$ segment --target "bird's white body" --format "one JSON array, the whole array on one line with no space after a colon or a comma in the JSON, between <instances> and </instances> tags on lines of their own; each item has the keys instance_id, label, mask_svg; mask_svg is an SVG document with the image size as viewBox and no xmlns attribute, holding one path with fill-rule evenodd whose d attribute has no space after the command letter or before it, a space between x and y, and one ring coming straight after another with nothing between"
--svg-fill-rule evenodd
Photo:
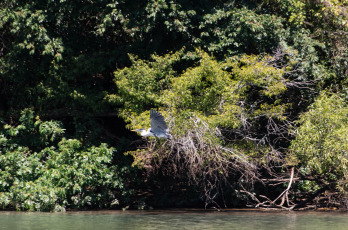
<instances>
[{"instance_id":1,"label":"bird's white body","mask_svg":"<svg viewBox=\"0 0 348 230\"><path fill-rule=\"evenodd\" d=\"M149 130L142 129L138 129L139 132L140 130L140 135L145 137L149 136L153 136L151 132L150 133L151 128L147 129Z\"/></svg>"},{"instance_id":2,"label":"bird's white body","mask_svg":"<svg viewBox=\"0 0 348 230\"><path fill-rule=\"evenodd\" d=\"M155 133L151 131L151 128L147 129L149 130L141 129L137 129L136 131L140 132L140 135L145 137L152 136L162 138L171 138L171 135L168 133L169 131L170 130L166 130L166 132Z\"/></svg>"}]
</instances>

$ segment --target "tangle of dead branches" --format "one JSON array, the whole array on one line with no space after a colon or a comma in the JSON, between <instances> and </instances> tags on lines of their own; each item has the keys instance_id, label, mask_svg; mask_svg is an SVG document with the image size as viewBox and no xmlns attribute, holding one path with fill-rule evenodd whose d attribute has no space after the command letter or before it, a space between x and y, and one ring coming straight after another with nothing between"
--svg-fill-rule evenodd
<instances>
[{"instance_id":1,"label":"tangle of dead branches","mask_svg":"<svg viewBox=\"0 0 348 230\"><path fill-rule=\"evenodd\" d=\"M219 129L212 130L207 123L194 116L189 119L191 129L188 129L183 136L177 137L174 134L173 138L159 145L155 140L149 142L148 149L157 149L150 154L157 156L151 161L152 168L152 172L160 172L178 178L186 178L189 184L193 185L200 189L202 197L205 201L206 205L213 204L219 207L221 206L215 202L216 197L223 193L223 187L228 186L233 187L238 184L253 184L254 180L259 180L256 166L250 160L247 156L236 150L228 148L214 142L214 138L206 138L221 135Z\"/></svg>"}]
</instances>

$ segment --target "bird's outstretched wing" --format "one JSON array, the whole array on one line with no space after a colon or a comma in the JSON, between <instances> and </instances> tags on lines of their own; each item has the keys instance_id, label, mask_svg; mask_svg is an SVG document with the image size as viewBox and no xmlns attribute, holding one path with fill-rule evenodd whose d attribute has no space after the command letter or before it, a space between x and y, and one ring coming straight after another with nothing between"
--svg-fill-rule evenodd
<instances>
[{"instance_id":1,"label":"bird's outstretched wing","mask_svg":"<svg viewBox=\"0 0 348 230\"><path fill-rule=\"evenodd\" d=\"M158 135L158 134L163 133L165 134L168 130L168 128L163 116L158 112L153 110L151 110L150 114L151 132L152 132Z\"/></svg>"}]
</instances>

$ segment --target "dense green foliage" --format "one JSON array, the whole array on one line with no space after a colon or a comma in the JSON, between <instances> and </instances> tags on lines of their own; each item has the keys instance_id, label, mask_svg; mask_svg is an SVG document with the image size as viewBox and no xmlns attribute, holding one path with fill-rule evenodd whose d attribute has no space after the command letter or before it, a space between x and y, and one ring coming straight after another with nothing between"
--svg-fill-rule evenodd
<instances>
[{"instance_id":1,"label":"dense green foliage","mask_svg":"<svg viewBox=\"0 0 348 230\"><path fill-rule=\"evenodd\" d=\"M346 102L336 95L329 95L325 93L318 97L314 103L310 106L310 110L305 113L300 117L297 137L292 143L291 148L296 158L295 158L300 167L300 170L305 174L310 175L318 179L323 179L325 183L335 186L343 193L347 193L348 163L348 115L348 107Z\"/></svg>"},{"instance_id":2,"label":"dense green foliage","mask_svg":"<svg viewBox=\"0 0 348 230\"><path fill-rule=\"evenodd\" d=\"M62 138L64 131L58 122L50 121L43 122L38 117L34 118L32 110L25 110L20 118L20 124L16 126L5 125L0 134L0 163L0 192L0 203L3 208L10 206L18 210L63 211L66 207L75 208L80 208L108 207L119 204L119 200L125 196L123 177L127 174L128 169L112 163L115 150L104 144L89 147L82 144L79 140Z\"/></svg>"},{"instance_id":3,"label":"dense green foliage","mask_svg":"<svg viewBox=\"0 0 348 230\"><path fill-rule=\"evenodd\" d=\"M285 181L282 175L293 167L302 180L296 186L297 191L304 194L325 187L347 204L347 174L348 31L347 0L281 0L246 1L120 0L77 1L55 0L29 1L5 0L0 2L0 203L4 209L59 211L71 208L117 208L128 207L165 206L164 197L179 193L201 198L191 203L229 207L256 201L257 194L276 198L284 187L280 184L269 190L266 179ZM159 109L166 119L173 137L169 140L150 138L140 140L127 129L150 127L149 114L151 109ZM175 181L173 186L167 181Z\"/></svg>"}]
</instances>

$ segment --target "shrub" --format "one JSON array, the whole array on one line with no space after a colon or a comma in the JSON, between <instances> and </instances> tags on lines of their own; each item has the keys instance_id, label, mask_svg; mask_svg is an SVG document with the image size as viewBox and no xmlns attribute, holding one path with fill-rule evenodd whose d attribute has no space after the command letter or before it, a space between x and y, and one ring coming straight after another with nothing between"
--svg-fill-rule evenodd
<instances>
[{"instance_id":1,"label":"shrub","mask_svg":"<svg viewBox=\"0 0 348 230\"><path fill-rule=\"evenodd\" d=\"M329 185L333 189L338 189L342 194L348 191L347 183L348 177L348 116L348 107L344 100L335 94L322 93L310 107L306 113L302 114L298 122L300 126L297 131L297 137L291 144L292 155L291 162L297 162L300 169L305 175L312 176L318 180L322 180ZM313 190L313 187L308 188ZM318 185L316 182L314 185Z\"/></svg>"},{"instance_id":2,"label":"shrub","mask_svg":"<svg viewBox=\"0 0 348 230\"><path fill-rule=\"evenodd\" d=\"M81 141L74 139L66 139L62 137L64 132L59 122L51 121L41 121L38 117L34 118L32 110L24 110L20 119L21 123L16 126L5 125L5 128L0 131L0 205L4 208L14 208L18 210L57 211L63 211L67 208L83 208L92 207L96 208L107 207L117 204L128 191L125 190L122 177L127 171L126 165L122 168L113 164L115 149L103 144L96 146L85 146ZM39 148L35 146L37 151L33 151L31 146L36 143L41 143L43 147ZM22 135L31 135L28 142L23 141ZM32 143L34 139L38 140ZM23 146L24 142L27 146Z\"/></svg>"},{"instance_id":3,"label":"shrub","mask_svg":"<svg viewBox=\"0 0 348 230\"><path fill-rule=\"evenodd\" d=\"M281 95L287 90L286 81L283 77L285 68L278 68L271 65L273 57L269 56L246 55L224 62L220 62L201 50L196 50L195 54L200 58L196 66L187 69L182 73L175 73L172 66L166 66L169 79L163 84L165 76L154 74L158 65L174 59L177 54L161 56L155 56L151 62L146 62L142 60L134 60L133 68L128 68L115 72L116 84L123 94L124 106L120 111L121 116L128 122L128 128L149 127L149 109L158 107L167 119L173 138L165 141L152 138L143 146L137 150L128 153L135 157L134 165L150 169L149 171L167 174L199 187L203 197L208 203L214 202L214 198L222 187L228 185L235 186L253 181L257 175L255 163L263 162L263 157L270 154L270 149L274 149L272 138L279 138L288 130L278 129L278 124L286 121L285 111L288 105L281 102ZM259 129L262 119L270 122L269 129ZM134 95L145 103L136 103Z\"/></svg>"}]
</instances>

